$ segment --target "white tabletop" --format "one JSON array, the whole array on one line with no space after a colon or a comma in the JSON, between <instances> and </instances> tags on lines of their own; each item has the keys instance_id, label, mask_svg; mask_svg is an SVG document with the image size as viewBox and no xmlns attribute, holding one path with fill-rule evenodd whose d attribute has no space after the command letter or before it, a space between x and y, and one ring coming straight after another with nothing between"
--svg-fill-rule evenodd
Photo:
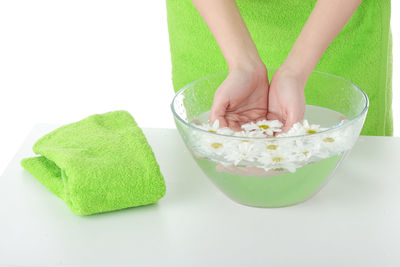
<instances>
[{"instance_id":1,"label":"white tabletop","mask_svg":"<svg viewBox=\"0 0 400 267\"><path fill-rule=\"evenodd\" d=\"M167 193L157 204L83 217L73 214L64 202L51 193L19 165L20 159L32 155L31 148L35 140L55 127L47 125L37 125L22 146L0 179L0 265L9 266L218 266L400 266L400 138L380 137L360 137L352 152L339 168L332 180L313 198L299 205L285 208L266 209L243 206L232 201L222 194L201 171L192 158L174 129L143 129L159 163L167 185Z\"/></svg>"}]
</instances>

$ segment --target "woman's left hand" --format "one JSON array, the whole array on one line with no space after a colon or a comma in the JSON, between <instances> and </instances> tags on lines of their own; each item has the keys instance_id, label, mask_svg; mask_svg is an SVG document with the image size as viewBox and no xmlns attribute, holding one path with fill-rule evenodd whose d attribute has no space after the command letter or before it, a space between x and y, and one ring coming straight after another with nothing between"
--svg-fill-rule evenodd
<instances>
[{"instance_id":1,"label":"woman's left hand","mask_svg":"<svg viewBox=\"0 0 400 267\"><path fill-rule=\"evenodd\" d=\"M304 89L306 80L296 75L292 72L283 68L279 68L274 74L272 78L269 90L268 109L267 120L280 120L283 124L282 131L284 132L290 129L294 123L303 121L305 110L305 102Z\"/></svg>"}]
</instances>

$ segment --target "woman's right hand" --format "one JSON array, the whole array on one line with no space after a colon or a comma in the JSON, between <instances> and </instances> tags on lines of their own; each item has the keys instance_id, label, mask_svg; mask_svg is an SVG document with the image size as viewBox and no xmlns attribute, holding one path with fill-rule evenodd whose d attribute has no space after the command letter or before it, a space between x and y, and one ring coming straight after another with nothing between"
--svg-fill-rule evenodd
<instances>
[{"instance_id":1,"label":"woman's right hand","mask_svg":"<svg viewBox=\"0 0 400 267\"><path fill-rule=\"evenodd\" d=\"M229 73L227 77L219 87L214 96L213 103L210 115L210 121L213 122L218 119L221 127L228 127L236 131L241 131L241 125L253 121L263 120L267 118L268 106L268 89L269 85L267 71L263 63L260 67L238 68L232 69Z\"/></svg>"}]
</instances>

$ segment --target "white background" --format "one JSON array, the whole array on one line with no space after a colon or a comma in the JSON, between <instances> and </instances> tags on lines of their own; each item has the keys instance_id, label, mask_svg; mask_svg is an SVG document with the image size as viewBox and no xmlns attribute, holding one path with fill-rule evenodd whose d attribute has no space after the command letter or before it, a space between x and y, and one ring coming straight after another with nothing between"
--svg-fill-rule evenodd
<instances>
[{"instance_id":1,"label":"white background","mask_svg":"<svg viewBox=\"0 0 400 267\"><path fill-rule=\"evenodd\" d=\"M0 175L34 124L41 122L53 123L60 125L76 121L93 114L122 109L129 111L141 127L175 127L169 106L174 94L171 79L171 70L165 0L143 1L128 1L78 0L60 1L54 0L26 1L14 0L10 1L0 0L0 159ZM400 68L400 21L399 16L392 15L394 66L393 71L393 109L395 117L395 135L400 136L400 96L399 92L400 78L396 74ZM400 13L400 1L392 1L392 14Z\"/></svg>"}]
</instances>

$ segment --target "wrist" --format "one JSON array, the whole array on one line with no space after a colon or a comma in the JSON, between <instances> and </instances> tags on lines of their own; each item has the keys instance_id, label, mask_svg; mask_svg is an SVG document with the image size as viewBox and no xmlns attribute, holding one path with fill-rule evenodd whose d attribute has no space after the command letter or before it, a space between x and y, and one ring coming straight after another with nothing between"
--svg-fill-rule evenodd
<instances>
[{"instance_id":1,"label":"wrist","mask_svg":"<svg viewBox=\"0 0 400 267\"><path fill-rule=\"evenodd\" d=\"M262 59L255 59L243 58L241 59L237 59L233 61L228 62L229 72L236 72L241 71L239 72L244 72L257 76L265 75L267 72L266 68L264 64L261 60Z\"/></svg>"},{"instance_id":2,"label":"wrist","mask_svg":"<svg viewBox=\"0 0 400 267\"><path fill-rule=\"evenodd\" d=\"M321 46L317 45L308 44L304 42L300 41L296 41L292 49L282 65L281 68L295 76L300 80L306 82L309 76L314 69L318 62L324 51L324 50Z\"/></svg>"},{"instance_id":3,"label":"wrist","mask_svg":"<svg viewBox=\"0 0 400 267\"><path fill-rule=\"evenodd\" d=\"M287 75L288 75L292 76L305 85L309 76L313 70L315 66L315 65L312 61L308 61L304 58L299 58L289 57L288 55L288 57L279 69Z\"/></svg>"},{"instance_id":4,"label":"wrist","mask_svg":"<svg viewBox=\"0 0 400 267\"><path fill-rule=\"evenodd\" d=\"M300 85L298 88L304 90L307 80L311 72L309 73L303 69L299 68L295 68L297 67L292 65L286 64L284 63L276 72L274 75L283 76L287 78L293 79L297 81Z\"/></svg>"},{"instance_id":5,"label":"wrist","mask_svg":"<svg viewBox=\"0 0 400 267\"><path fill-rule=\"evenodd\" d=\"M248 83L254 85L262 83L262 84L267 83L268 83L268 79L267 70L264 64L260 65L250 64L252 65L243 64L241 65L237 65L229 69L229 74L235 76L239 75L241 77L247 80Z\"/></svg>"}]
</instances>

